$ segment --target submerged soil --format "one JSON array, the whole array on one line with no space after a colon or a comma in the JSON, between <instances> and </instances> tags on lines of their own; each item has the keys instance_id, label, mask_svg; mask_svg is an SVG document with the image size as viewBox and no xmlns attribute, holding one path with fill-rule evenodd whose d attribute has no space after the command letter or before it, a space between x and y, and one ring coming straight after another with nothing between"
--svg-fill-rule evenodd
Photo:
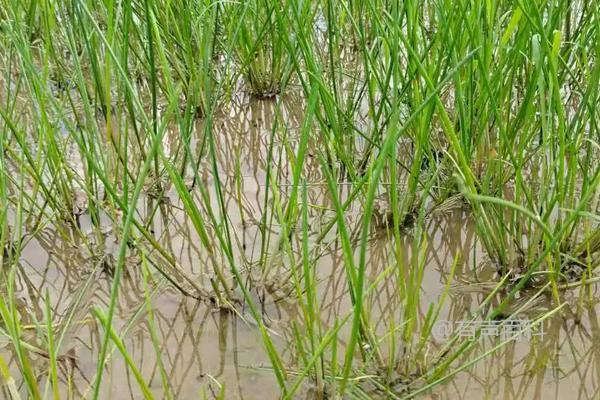
<instances>
[{"instance_id":1,"label":"submerged soil","mask_svg":"<svg viewBox=\"0 0 600 400\"><path fill-rule=\"evenodd\" d=\"M139 202L138 212L160 244L174 256L184 278L177 281L194 296L186 296L157 274L149 290L160 352L175 398L196 398L202 393L212 398L224 384L227 399L275 399L280 394L256 325L245 306L240 302L236 314L207 297L214 275L198 236L174 191L168 190L161 195L147 192ZM296 364L291 347L294 324L301 323L288 257L277 250L279 226L272 221L267 228L273 233L269 243L262 243L261 219L265 212L264 201L267 168L276 175L280 194L285 200L290 194L285 182L291 182L291 171L285 160L302 120L303 100L288 95L279 109L273 101L244 100L216 118L214 132L217 142L219 178L226 190L224 196L236 259L287 366L293 371ZM103 216L99 231L84 208L79 220L83 235L74 229L49 225L27 238L18 264L15 293L27 329L23 336L35 341L34 323L44 320L44 297L48 292L58 330L73 309L73 324L66 334L60 350L60 376L65 394L70 386L78 399L88 394L96 374L97 358L104 331L89 316L90 306L107 306L118 245L109 217ZM566 305L561 312L544 322L544 337L512 341L423 397L435 399L597 398L600 355L594 348L600 338L596 287L563 292ZM383 226L374 229L369 243L367 273L371 280L395 263L394 253L402 254L405 266L424 262L424 272L419 293L422 318L440 299L448 281L453 262L458 255L457 269L439 320L454 323L466 319L487 298L500 277L481 249L469 213L457 207L429 215L425 221L425 247L414 248L412 229L407 229L398 244ZM147 317L143 265L140 253L135 247L128 252L114 325L123 334L125 347L159 399L163 387ZM352 309L345 280L341 246L333 229L324 239L317 257L319 316L324 325L329 326ZM306 164L311 242L319 235L323 227L335 214L316 160L310 153ZM378 333L388 332L391 321L398 321L401 306L395 279L383 280L364 301ZM115 399L139 398L136 383L120 355L113 350L104 379L103 395ZM194 195L199 197L197 185L206 185L216 204L211 167L203 161L200 165L200 182L186 181ZM465 363L493 349L500 341L494 337L482 337L470 355L456 364ZM551 309L550 299L542 295L523 311L523 317L535 317ZM347 214L348 226L357 228L364 213L358 201ZM267 154L275 120L282 128L275 132L274 158L269 165ZM201 144L203 122L198 120L193 143L196 150ZM47 353L32 351L34 361L47 366ZM315 398L313 388L306 384L297 398ZM428 344L434 353L444 346L444 336ZM166 152L174 150L177 139L174 135L165 141ZM171 268L157 256L152 263L166 269ZM260 259L262 245L270 249L267 259ZM3 345L2 356L11 361L12 353ZM499 304L504 293L498 293L491 304ZM9 364L14 376L20 376L14 362ZM340 182L340 193L348 195L344 182ZM398 389L402 393L406 380L399 380ZM72 162L76 169L80 162L74 154Z\"/></svg>"}]
</instances>

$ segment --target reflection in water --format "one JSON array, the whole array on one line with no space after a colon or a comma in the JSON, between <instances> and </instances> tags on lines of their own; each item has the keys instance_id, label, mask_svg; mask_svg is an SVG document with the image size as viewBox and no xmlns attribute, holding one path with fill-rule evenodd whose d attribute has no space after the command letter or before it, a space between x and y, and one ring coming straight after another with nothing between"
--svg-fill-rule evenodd
<instances>
[{"instance_id":1,"label":"reflection in water","mask_svg":"<svg viewBox=\"0 0 600 400\"><path fill-rule=\"evenodd\" d=\"M599 396L598 375L598 364L600 360L596 344L600 339L597 295L580 294L587 299L579 305L574 292L571 298L574 304L569 304L563 317L552 318L545 324L543 337L510 342L467 371L461 373L450 383L437 389L431 398L440 399L468 398L515 399L543 399L552 398L595 399ZM475 353L482 353L493 348L494 344L492 338L484 341L475 349Z\"/></svg>"},{"instance_id":2,"label":"reflection in water","mask_svg":"<svg viewBox=\"0 0 600 400\"><path fill-rule=\"evenodd\" d=\"M171 263L142 241L128 252L114 324L136 365L160 399L162 392L162 368L176 398L197 398L199 393L212 397L225 384L228 398L252 399L277 398L279 391L254 322L243 305L238 316L193 290L210 292L215 280L213 262L226 266L228 261L221 254L211 261L174 191L166 192L164 197L147 195L137 204L141 222L176 262ZM223 185L226 217L230 221L234 258L287 363L294 370L294 329L305 322L295 298L291 260L302 260L301 233L292 232L293 248L285 256L278 246L281 232L272 200L264 192L276 190L284 206L289 199L291 172L288 160L297 143L296 139L302 118L303 103L300 97L286 96L279 105L269 101L250 101L233 108L215 120L218 177ZM89 316L92 305L107 306L118 244L109 214L101 216L102 236L95 233L89 215L80 216L83 235L60 226L47 226L27 241L18 269L15 289L24 324L30 328L23 334L40 366L46 366L48 355L36 347L35 323L44 320L44 298L48 292L57 336L62 339L59 355L60 377L65 395L71 389L77 398L87 395L94 378L103 331ZM383 336L403 323L403 298L398 282L409 280L408 270L424 264L423 273L413 294L421 304L414 329L421 329L429 308L438 302L448 281L452 264L458 262L448 297L440 311L441 320L456 321L466 319L482 304L497 281L496 271L486 261L467 213L459 209L450 212L434 213L426 221L424 241L417 241L407 232L398 242L382 228L374 230L370 239L366 276L373 288L364 301L376 334ZM584 399L597 397L598 356L593 345L598 337L598 321L593 293L581 293L582 302L569 304L570 314L548 320L542 340L510 343L433 393L431 398L561 398L568 396ZM315 156L318 144L311 143L303 176L307 183L309 239L317 282L318 315L323 326L330 328L351 309L342 249L335 228L322 238L318 237L336 213ZM121 357L113 356L108 363L103 395L115 399L139 398L134 378ZM207 157L199 158L198 180L188 180L192 195L203 212L207 212L200 188L205 189L212 204L218 204L213 172ZM147 308L144 266L141 254L155 267L177 272L177 283L205 301L183 296L160 274L153 275L149 297L154 322L151 326ZM363 206L355 201L345 215L352 241L358 240ZM205 152L201 120L195 128L192 144L194 155ZM543 296L524 311L536 315L550 306ZM471 355L485 353L495 345L496 339L485 337ZM383 353L395 344L399 370L414 371L401 363L402 344L383 343ZM385 270L406 274L402 279L377 279ZM427 354L441 350L444 342L428 342ZM340 183L339 198L346 199L352 188ZM174 131L167 148L173 153L178 139ZM344 346L349 331L341 329L338 346ZM206 218L212 239L217 228ZM503 294L499 292L488 308L499 302ZM266 186L268 174L277 185ZM6 361L14 355L4 348ZM307 384L303 396L312 397Z\"/></svg>"}]
</instances>

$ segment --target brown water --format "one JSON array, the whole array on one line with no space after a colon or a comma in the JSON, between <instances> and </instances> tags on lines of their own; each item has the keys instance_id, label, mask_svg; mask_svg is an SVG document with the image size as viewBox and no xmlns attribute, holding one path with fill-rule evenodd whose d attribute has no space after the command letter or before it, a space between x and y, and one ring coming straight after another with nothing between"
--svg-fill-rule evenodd
<instances>
[{"instance_id":1,"label":"brown water","mask_svg":"<svg viewBox=\"0 0 600 400\"><path fill-rule=\"evenodd\" d=\"M279 109L273 101L242 101L215 120L219 176L226 190L224 194L237 264L246 280L287 366L293 371L296 364L289 343L293 341L292 323L302 320L295 300L288 257L275 250L280 227L271 223L270 255L260 267L261 237L258 224L264 212L264 184L269 164L280 183L292 180L284 142L293 146L302 118L303 100L288 95ZM26 242L18 269L15 290L27 330L24 336L35 344L34 322L43 320L44 295L48 291L58 330L73 309L75 322L67 332L60 350L60 373L64 394L70 385L77 399L90 393L104 330L88 317L91 305L107 306L118 245L109 216L102 217L102 235L97 235L86 213L80 219L83 235L62 226L46 225ZM246 307L239 307L239 316L207 302L184 296L155 273L151 300L160 352L176 399L198 398L202 393L211 398L225 384L227 399L277 399L279 391L258 331ZM564 292L563 300L568 302L562 313L545 322L543 338L511 342L424 397L442 399L598 398L599 358L594 346L600 342L596 288ZM425 225L427 241L423 251L414 248L410 231L402 237L399 246L406 265L410 265L416 257L425 264L420 296L423 319L430 305L439 302L455 256L460 255L455 278L439 320L461 321L480 306L499 279L477 242L472 221L466 212L458 208L428 216ZM201 297L183 276L208 293L214 274L200 240L176 195L170 190L161 201L146 194L139 202L138 211L162 246L174 256L181 270L180 281L192 294ZM159 399L162 391L161 378L146 316L144 277L139 253L128 252L114 324L116 330L123 333L126 348ZM318 279L319 316L326 327L352 309L345 280L342 249L333 230L324 240L315 268ZM318 161L309 154L304 177L311 182L308 189L311 243L334 214ZM395 279L383 279L365 301L377 333L386 333L392 321L397 322L401 306ZM103 398L122 399L140 398L136 382L119 354L114 352L107 366L102 392ZM372 280L393 263L396 244L384 228L373 232L368 251L367 276ZM534 317L549 309L550 303L543 295L523 312ZM346 216L354 240L362 211L358 202ZM475 350L462 363L493 348L498 338L482 338ZM201 162L201 184L211 188L214 177L207 162ZM268 145L276 119L280 127L275 133L274 160L267 163ZM172 266L146 247L151 263L172 272ZM309 382L299 392L298 398L315 398ZM43 371L48 359L43 351L32 355ZM196 150L201 142L202 122L198 122L193 143ZM173 152L178 139L172 135L164 143L167 152ZM289 197L289 188L284 183L278 187L283 200ZM444 339L429 344L432 353L443 347ZM4 344L1 354L8 361L13 355ZM13 376L20 376L14 362L10 364ZM491 304L498 304L504 293L499 293ZM340 182L341 195L347 195L344 182ZM210 189L211 198L217 205L216 194ZM198 189L192 192L200 204ZM74 154L73 163L77 169L78 160ZM341 331L342 342L347 332Z\"/></svg>"}]
</instances>

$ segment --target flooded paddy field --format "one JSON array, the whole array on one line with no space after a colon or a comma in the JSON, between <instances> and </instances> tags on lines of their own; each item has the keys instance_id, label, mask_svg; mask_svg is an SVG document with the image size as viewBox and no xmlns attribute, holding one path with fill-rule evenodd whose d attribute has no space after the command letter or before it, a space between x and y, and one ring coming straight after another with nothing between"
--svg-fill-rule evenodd
<instances>
[{"instance_id":1,"label":"flooded paddy field","mask_svg":"<svg viewBox=\"0 0 600 400\"><path fill-rule=\"evenodd\" d=\"M267 2L256 0L241 3L168 1L63 2L31 0L22 4L0 0L0 120L1 144L0 397L10 399L411 399L593 399L598 398L598 266L600 259L600 148L598 137L600 15L588 1L525 4L518 1L453 5L427 1Z\"/></svg>"}]
</instances>

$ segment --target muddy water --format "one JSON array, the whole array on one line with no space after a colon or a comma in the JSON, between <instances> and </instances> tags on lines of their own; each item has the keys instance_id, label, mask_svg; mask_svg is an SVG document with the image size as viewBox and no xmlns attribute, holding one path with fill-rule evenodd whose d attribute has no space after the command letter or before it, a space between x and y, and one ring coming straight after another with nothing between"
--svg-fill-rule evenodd
<instances>
[{"instance_id":1,"label":"muddy water","mask_svg":"<svg viewBox=\"0 0 600 400\"><path fill-rule=\"evenodd\" d=\"M282 199L289 197L290 169L287 161L302 121L302 98L287 97L278 108L273 101L242 101L215 120L219 177L225 189L224 198L231 227L234 257L286 363L293 372L296 365L288 344L293 341L293 322L301 323L300 310L295 302L289 259L276 250L281 228L274 222L269 223L270 239L264 244L259 225L265 212L273 213L273 203L264 203L268 167L275 176ZM65 333L60 353L60 376L65 394L70 386L78 399L91 392L103 330L88 316L91 305L106 307L118 245L109 217L103 216L101 236L91 226L89 214L80 216L83 235L63 227L47 225L26 243L17 272L16 298L28 328L24 335L35 346L34 323L43 320L44 295L48 292L58 333L69 317L75 321ZM240 308L238 316L209 302L184 296L154 272L149 291L159 355L176 398L197 398L205 393L211 399L224 384L227 399L277 399L279 391L256 327L245 306ZM543 338L511 342L424 397L439 399L470 398L597 398L599 359L593 346L599 338L595 288L586 293L565 292L566 312L545 322ZM396 243L384 229L375 229L369 242L367 276L372 280L399 260L392 255L400 249L402 264L424 263L420 295L421 320L430 306L438 302L447 283L452 264L458 254L458 266L447 299L441 309L440 320L459 321L467 318L485 300L499 278L478 244L470 216L457 208L430 215L425 222L426 246L415 248L410 230ZM173 255L183 276L209 292L214 275L200 240L176 195L168 190L161 199L146 194L137 209L161 245ZM148 320L142 263L138 252L128 252L114 327L123 335L126 348L159 399L162 393L161 376ZM333 230L322 242L314 265L318 280L319 317L328 328L351 309L341 247ZM312 244L334 213L315 155L309 152L304 174L308 182L310 237ZM364 300L377 333L383 335L399 320L400 301L396 279L383 279ZM103 397L115 399L141 398L135 381L119 354L113 351L104 379ZM201 161L199 180L186 179L200 205L199 185L206 185L212 204L217 204L216 193L211 189L215 178L208 161ZM352 239L356 239L362 211L359 203L353 205L346 216ZM464 363L492 349L499 341L495 338L483 338ZM549 309L549 302L542 296L523 311L532 318ZM203 122L199 121L192 142L195 152L202 147ZM168 263L149 251L148 255L155 266L170 271ZM34 361L42 367L48 363L44 351L33 352ZM297 398L314 398L311 386L307 382ZM164 142L168 152L175 148L178 138L173 135ZM443 347L445 338L429 343L431 353ZM260 259L262 245L270 249L268 258ZM340 196L349 194L344 182L340 182ZM267 149L273 137L274 145L270 162ZM4 347L2 356L9 361L13 355ZM14 363L10 363L14 377L19 375ZM491 304L497 304L503 296L500 292ZM348 332L341 331L340 338L342 344Z\"/></svg>"}]
</instances>

